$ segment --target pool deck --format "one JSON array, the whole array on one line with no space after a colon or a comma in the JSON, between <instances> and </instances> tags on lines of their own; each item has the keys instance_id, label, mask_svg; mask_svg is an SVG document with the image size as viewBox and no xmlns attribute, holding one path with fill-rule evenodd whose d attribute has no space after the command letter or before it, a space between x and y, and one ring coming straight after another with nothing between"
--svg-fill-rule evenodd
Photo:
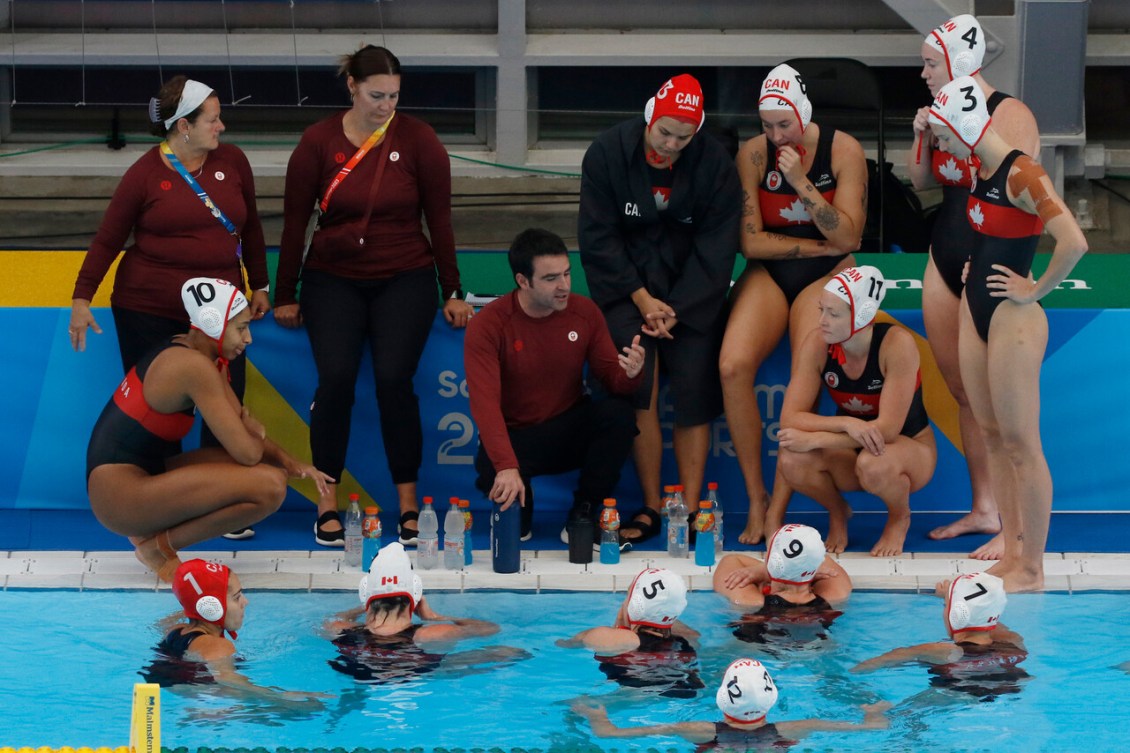
<instances>
[{"instance_id":1,"label":"pool deck","mask_svg":"<svg viewBox=\"0 0 1130 753\"><path fill-rule=\"evenodd\" d=\"M0 510L0 589L151 590L168 587L136 560L128 540L103 528L88 510ZM618 566L569 564L565 545L559 540L560 522L549 517L535 520L533 540L523 545L520 571L511 575L493 573L488 549L474 549L474 563L467 569L419 571L428 590L625 591L638 571L652 566L667 567L685 576L691 590L710 590L713 569L695 565L693 559L672 559L656 538L623 555ZM310 508L281 510L255 526L256 537L240 541L214 539L182 550L181 559L200 557L232 566L248 590L356 591L360 570L344 564L342 550L313 547ZM872 558L866 550L879 536L886 514L857 513L852 519L849 551L836 556L852 578L856 590L933 591L936 581L987 568L991 563L968 558L968 553L988 540L988 535L973 535L935 542L926 535L933 527L953 520L954 514L915 514L903 557ZM1052 591L1130 591L1130 520L1126 514L1053 513L1045 563L1046 588ZM736 545L729 532L725 549L763 559L765 546ZM826 514L790 513L790 522L804 522L826 531ZM479 547L490 541L487 515L475 517L475 542ZM727 513L727 531L739 531L745 524L743 515ZM390 541L391 520L385 528L385 542Z\"/></svg>"},{"instance_id":2,"label":"pool deck","mask_svg":"<svg viewBox=\"0 0 1130 753\"><path fill-rule=\"evenodd\" d=\"M710 590L712 569L695 565L693 559L673 559L660 552L625 553L619 565L569 564L565 550L524 551L519 573L501 574L492 572L488 550L474 551L474 564L463 570L419 571L428 590L460 591L494 589L525 591L624 591L639 570L653 566L669 568L685 576L691 590ZM1 589L148 590L168 588L126 551L0 551L0 585ZM332 591L355 591L360 572L344 564L341 551L198 550L190 555L227 564L237 571L247 590ZM920 553L894 558L874 558L863 552L848 552L836 557L851 576L856 590L933 591L938 580L986 568L987 563L967 558L964 553ZM1065 592L1130 590L1130 555L1118 553L1058 553L1046 555L1045 564L1047 590Z\"/></svg>"}]
</instances>

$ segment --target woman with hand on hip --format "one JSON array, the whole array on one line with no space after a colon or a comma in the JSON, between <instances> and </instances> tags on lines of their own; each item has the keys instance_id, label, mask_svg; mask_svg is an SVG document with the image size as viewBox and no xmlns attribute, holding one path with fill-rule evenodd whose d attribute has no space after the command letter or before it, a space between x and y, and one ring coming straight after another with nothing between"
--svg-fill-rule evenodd
<instances>
[{"instance_id":1,"label":"woman with hand on hip","mask_svg":"<svg viewBox=\"0 0 1130 753\"><path fill-rule=\"evenodd\" d=\"M465 327L473 308L462 300L451 219L451 178L449 156L432 128L422 121L397 112L401 80L400 61L386 49L369 45L343 58L341 67L354 105L306 129L288 164L284 203L284 225L276 284L276 320L285 327L306 326L319 379L310 415L310 440L314 463L339 480L344 470L356 381L365 344L371 348L383 443L401 514L399 526L401 543L416 543L418 502L416 485L424 446L418 401L412 382L437 310L437 274L442 291L444 316L452 327ZM319 497L315 541L324 546L344 546L335 485ZM315 209L319 220L304 257L306 227Z\"/></svg>"},{"instance_id":2,"label":"woman with hand on hip","mask_svg":"<svg viewBox=\"0 0 1130 753\"><path fill-rule=\"evenodd\" d=\"M817 300L829 276L853 264L851 253L859 248L866 216L867 172L863 149L855 138L839 130L822 128L812 120L812 109L801 74L785 63L773 68L762 84L758 107L764 133L743 144L736 161L743 188L741 250L748 262L731 295L731 310L721 351L720 368L727 420L749 499L749 519L738 541L753 545L780 527L791 492L778 472L771 499L765 487L761 463L763 426L754 386L759 367L769 357L787 331L794 355L805 335L817 328Z\"/></svg>"},{"instance_id":3,"label":"woman with hand on hip","mask_svg":"<svg viewBox=\"0 0 1130 753\"><path fill-rule=\"evenodd\" d=\"M929 125L929 107L921 107L914 120L914 144L908 154L908 172L917 190L940 184L943 194L933 228L930 253L923 279L923 316L929 344L948 388L957 402L961 441L969 472L973 496L970 512L954 522L931 530L928 535L934 539L946 539L970 533L1000 533L1000 517L991 487L984 444L963 385L958 364L958 327L964 268L974 241L974 231L966 215L968 195L976 168L968 161L938 148ZM980 73L987 40L975 16L959 14L928 34L922 45L923 68L921 75L933 97L948 82L963 75L972 76L986 96L986 107L993 120L994 130L1008 143L1031 155L1039 155L1040 139L1034 115L1021 101L993 88ZM970 554L974 559L998 559L1003 553L1003 540L997 536Z\"/></svg>"},{"instance_id":4,"label":"woman with hand on hip","mask_svg":"<svg viewBox=\"0 0 1130 753\"><path fill-rule=\"evenodd\" d=\"M986 446L990 485L1000 510L1004 549L999 562L986 571L1001 578L1008 592L1042 589L1043 565L1052 501L1052 479L1042 448L1039 426L1040 371L1048 337L1047 317L1038 302L1064 280L1088 248L1085 237L1043 169L1027 155L1012 147L992 127L985 93L973 77L964 76L941 87L929 111L929 124L939 148L959 158L979 160L965 214L975 231L961 307L958 341L961 377ZM1040 234L1045 229L1056 239L1051 260L1039 280L1032 279L1031 268Z\"/></svg>"}]
</instances>

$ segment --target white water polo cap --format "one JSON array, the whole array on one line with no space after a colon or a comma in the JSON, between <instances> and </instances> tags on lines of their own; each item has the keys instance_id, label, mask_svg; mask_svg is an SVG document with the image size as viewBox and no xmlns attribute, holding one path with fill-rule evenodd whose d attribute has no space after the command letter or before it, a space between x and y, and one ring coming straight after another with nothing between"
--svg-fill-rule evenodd
<instances>
[{"instance_id":1,"label":"white water polo cap","mask_svg":"<svg viewBox=\"0 0 1130 753\"><path fill-rule=\"evenodd\" d=\"M812 581L826 554L825 546L817 530L809 526L794 524L784 525L774 533L769 543L766 564L770 577L773 581L795 585L807 584Z\"/></svg>"},{"instance_id":2,"label":"white water polo cap","mask_svg":"<svg viewBox=\"0 0 1130 753\"><path fill-rule=\"evenodd\" d=\"M1002 579L987 573L962 574L952 580L946 597L945 614L948 632L950 636L959 631L989 631L996 627L1007 602L1007 598Z\"/></svg>"},{"instance_id":3,"label":"white water polo cap","mask_svg":"<svg viewBox=\"0 0 1130 753\"><path fill-rule=\"evenodd\" d=\"M649 99L645 106L644 118L649 129L660 117L671 117L694 125L697 133L705 121L704 97L700 83L690 74L680 74L670 79L661 86L656 95Z\"/></svg>"},{"instance_id":4,"label":"white water polo cap","mask_svg":"<svg viewBox=\"0 0 1130 753\"><path fill-rule=\"evenodd\" d=\"M945 126L972 152L980 141L991 121L984 92L972 77L965 76L952 80L939 90L929 111L929 123Z\"/></svg>"},{"instance_id":5,"label":"white water polo cap","mask_svg":"<svg viewBox=\"0 0 1130 753\"><path fill-rule=\"evenodd\" d=\"M740 723L750 723L763 720L778 700L778 690L766 668L757 660L742 658L731 663L724 673L722 682L716 694L716 704L728 720Z\"/></svg>"},{"instance_id":6,"label":"white water polo cap","mask_svg":"<svg viewBox=\"0 0 1130 753\"><path fill-rule=\"evenodd\" d=\"M367 607L375 599L397 596L408 596L410 603L410 609L414 612L423 596L423 588L421 578L413 571L411 562L407 553L399 542L393 542L381 548L371 564L368 573L361 578L358 588L360 602Z\"/></svg>"},{"instance_id":7,"label":"white water polo cap","mask_svg":"<svg viewBox=\"0 0 1130 753\"><path fill-rule=\"evenodd\" d=\"M800 123L802 132L806 129L811 121L812 113L812 106L807 94L807 88L800 75L796 70L787 64L782 63L771 70L761 87L758 103L759 111L782 110L792 110Z\"/></svg>"},{"instance_id":8,"label":"white water polo cap","mask_svg":"<svg viewBox=\"0 0 1130 753\"><path fill-rule=\"evenodd\" d=\"M968 14L962 14L948 20L931 31L924 42L942 53L951 79L963 76L973 76L982 68L986 46L983 30L975 17Z\"/></svg>"},{"instance_id":9,"label":"white water polo cap","mask_svg":"<svg viewBox=\"0 0 1130 753\"><path fill-rule=\"evenodd\" d=\"M848 304L852 322L852 335L871 324L878 312L886 293L885 279L881 271L873 266L864 265L857 267L849 267L837 273L823 288Z\"/></svg>"},{"instance_id":10,"label":"white water polo cap","mask_svg":"<svg viewBox=\"0 0 1130 753\"><path fill-rule=\"evenodd\" d=\"M221 279L199 277L187 280L182 287L182 301L190 320L192 328L197 329L218 342L222 341L224 330L228 321L247 308L248 302L243 293L231 283Z\"/></svg>"},{"instance_id":11,"label":"white water polo cap","mask_svg":"<svg viewBox=\"0 0 1130 753\"><path fill-rule=\"evenodd\" d=\"M643 571L634 579L628 591L627 604L627 614L630 625L634 626L639 625L669 629L687 607L686 584L681 576L667 569L652 568Z\"/></svg>"}]
</instances>

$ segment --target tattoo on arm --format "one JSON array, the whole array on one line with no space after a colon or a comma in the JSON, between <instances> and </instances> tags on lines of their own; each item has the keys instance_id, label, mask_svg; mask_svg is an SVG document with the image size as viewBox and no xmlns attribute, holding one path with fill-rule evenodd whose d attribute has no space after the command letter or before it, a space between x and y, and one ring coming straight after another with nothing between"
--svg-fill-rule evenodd
<instances>
[{"instance_id":1,"label":"tattoo on arm","mask_svg":"<svg viewBox=\"0 0 1130 753\"><path fill-rule=\"evenodd\" d=\"M830 205L826 205L816 210L813 215L815 223L824 231L834 231L839 227L840 221L840 216L836 209Z\"/></svg>"},{"instance_id":2,"label":"tattoo on arm","mask_svg":"<svg viewBox=\"0 0 1130 753\"><path fill-rule=\"evenodd\" d=\"M764 166L765 160L765 155L759 151L755 150L751 156L751 161L754 166L760 170Z\"/></svg>"},{"instance_id":3,"label":"tattoo on arm","mask_svg":"<svg viewBox=\"0 0 1130 753\"><path fill-rule=\"evenodd\" d=\"M749 235L755 235L758 233L753 222L747 222L744 227L744 231Z\"/></svg>"},{"instance_id":4,"label":"tattoo on arm","mask_svg":"<svg viewBox=\"0 0 1130 753\"><path fill-rule=\"evenodd\" d=\"M749 192L743 190L742 216L751 216L756 212Z\"/></svg>"}]
</instances>

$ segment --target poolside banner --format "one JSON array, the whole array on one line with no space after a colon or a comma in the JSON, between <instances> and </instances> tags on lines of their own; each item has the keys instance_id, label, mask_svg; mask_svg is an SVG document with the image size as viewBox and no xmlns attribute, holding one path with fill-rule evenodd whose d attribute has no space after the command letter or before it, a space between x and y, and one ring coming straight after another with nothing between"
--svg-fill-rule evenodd
<instances>
[{"instance_id":1,"label":"poolside banner","mask_svg":"<svg viewBox=\"0 0 1130 753\"><path fill-rule=\"evenodd\" d=\"M13 285L0 295L0 353L8 365L0 374L0 407L7 430L0 437L0 509L77 509L86 508L85 453L90 430L122 375L110 309L94 308L105 334L88 336L86 353L73 353L67 339L69 282L52 296L22 299L27 286ZM1130 466L1115 459L1130 412L1121 393L1125 373L1130 373L1130 349L1116 346L1130 329L1130 308L1103 308L1119 304L1112 298L1093 308L1071 308L1070 302L1095 303L1096 289L1125 274L1126 259L1116 271L1104 260L1091 277L1082 263L1074 278L1049 298L1050 339L1043 368L1040 402L1042 437L1055 484L1055 511L1130 511ZM419 481L420 493L443 499L453 495L468 498L476 510L486 510L486 500L474 488L473 458L479 441L469 411L462 357L462 331L451 329L438 314L415 380L424 427L424 462ZM911 498L912 509L920 511L961 511L968 508L970 491L957 429L956 407L944 386L925 341L921 312L917 308L923 257L862 255L861 261L883 267L892 289L889 315L914 333L919 343L927 408L936 430L940 458L933 481ZM315 389L315 375L306 333L280 327L269 317L253 325L249 359L247 404L287 450L308 458L309 405ZM395 493L384 457L370 360L366 356L358 383L343 492L356 491L386 508L395 507ZM788 377L788 347L782 345L762 368L755 388L762 411L767 482L772 483L781 408ZM726 510L743 510L747 500L726 422L720 418L712 424L707 480L717 481ZM536 480L539 511L558 510L562 519L571 502L575 474ZM72 281L82 254L0 252L0 272L12 271L7 280L19 279L31 256L72 257L69 270L57 273ZM487 276L479 264L469 264L467 290L497 293L510 289L497 271ZM673 483L675 464L669 445L673 413L665 387L659 394L666 443L664 483ZM638 481L629 465L616 492L627 510L640 500ZM308 506L313 495L312 486L296 486L284 506ZM883 511L882 503L866 494L848 495L855 509ZM797 497L791 510L818 510L812 501ZM491 254L487 265L499 265L499 254Z\"/></svg>"}]
</instances>

